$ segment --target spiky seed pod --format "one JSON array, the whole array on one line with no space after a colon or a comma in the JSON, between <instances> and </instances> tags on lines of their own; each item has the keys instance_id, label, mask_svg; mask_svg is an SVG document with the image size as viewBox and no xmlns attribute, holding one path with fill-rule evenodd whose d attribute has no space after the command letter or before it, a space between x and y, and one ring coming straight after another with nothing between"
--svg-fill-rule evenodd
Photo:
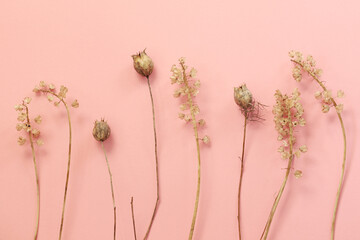
<instances>
[{"instance_id":1,"label":"spiky seed pod","mask_svg":"<svg viewBox=\"0 0 360 240\"><path fill-rule=\"evenodd\" d=\"M143 51L138 53L139 54L132 55L132 56L134 63L134 67L137 72L142 75L146 77L149 77L151 74L153 70L154 65L152 60L146 53L144 49Z\"/></svg>"},{"instance_id":2,"label":"spiky seed pod","mask_svg":"<svg viewBox=\"0 0 360 240\"><path fill-rule=\"evenodd\" d=\"M104 141L110 136L110 132L111 132L109 125L102 119L101 121L97 121L96 119L95 124L93 130L93 135L96 140L99 141L103 142Z\"/></svg>"},{"instance_id":3,"label":"spiky seed pod","mask_svg":"<svg viewBox=\"0 0 360 240\"><path fill-rule=\"evenodd\" d=\"M239 87L235 87L234 90L234 99L237 105L244 111L246 111L252 108L253 107L252 102L253 104L253 99L252 94L248 89L246 86L246 84L244 84Z\"/></svg>"}]
</instances>

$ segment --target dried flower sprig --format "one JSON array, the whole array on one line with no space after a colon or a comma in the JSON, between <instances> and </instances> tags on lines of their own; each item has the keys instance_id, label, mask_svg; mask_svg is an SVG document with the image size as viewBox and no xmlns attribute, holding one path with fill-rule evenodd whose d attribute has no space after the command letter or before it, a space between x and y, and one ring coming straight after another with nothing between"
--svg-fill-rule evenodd
<instances>
[{"instance_id":1,"label":"dried flower sprig","mask_svg":"<svg viewBox=\"0 0 360 240\"><path fill-rule=\"evenodd\" d=\"M189 72L187 67L185 64L185 59L180 57L179 62L179 67L173 65L171 69L172 75L170 79L172 84L177 83L180 87L175 90L174 96L175 98L182 97L186 99L184 103L180 105L181 113L179 113L179 118L184 120L187 122L191 122L194 130L197 149L198 167L198 175L196 197L192 222L188 239L191 240L193 237L197 214L198 207L199 203L200 189L200 176L201 171L200 150L200 145L199 140L206 144L209 143L210 139L207 135L199 139L199 135L198 131L199 127L204 126L205 122L203 119L197 120L196 115L200 114L200 110L198 106L195 101L195 96L198 94L200 85L200 80L195 80L196 75L197 71L193 67Z\"/></svg>"},{"instance_id":2,"label":"dried flower sprig","mask_svg":"<svg viewBox=\"0 0 360 240\"><path fill-rule=\"evenodd\" d=\"M242 148L241 163L240 176L238 190L238 217L237 215L238 222L238 226L239 240L241 240L240 215L240 201L242 181L243 177L244 165L245 141L246 137L246 132L248 121L253 121L264 120L260 116L260 109L264 107L264 105L259 103L255 101L252 94L246 86L246 84L234 88L234 97L235 103L239 106L241 111L244 116L243 139Z\"/></svg>"},{"instance_id":3,"label":"dried flower sprig","mask_svg":"<svg viewBox=\"0 0 360 240\"><path fill-rule=\"evenodd\" d=\"M96 140L100 142L103 150L107 166L110 179L111 190L112 196L113 207L114 219L114 230L113 234L114 240L116 239L116 206L115 201L113 184L111 171L106 152L103 142L108 139L109 135L110 137L111 130L107 122L102 119L101 118L101 122L96 120L94 126L93 131L93 135Z\"/></svg>"},{"instance_id":4,"label":"dried flower sprig","mask_svg":"<svg viewBox=\"0 0 360 240\"><path fill-rule=\"evenodd\" d=\"M341 126L343 138L343 157L341 169L341 174L337 191L334 210L333 211L331 230L331 239L334 239L335 230L335 226L339 201L343 186L343 182L345 173L346 159L346 134L344 125L341 113L343 109L343 104L339 104L335 101L335 97L333 97L331 91L327 89L324 83L320 79L322 72L321 68L317 68L316 63L312 56L310 55L303 59L303 53L295 51L290 51L289 54L290 59L295 65L293 69L293 76L296 81L300 82L302 78L302 72L307 72L320 86L322 90L315 93L315 98L320 100L322 104L322 112L325 113L329 112L330 108L334 106ZM337 97L340 98L344 96L344 92L340 89L337 93Z\"/></svg>"},{"instance_id":5,"label":"dried flower sprig","mask_svg":"<svg viewBox=\"0 0 360 240\"><path fill-rule=\"evenodd\" d=\"M150 231L156 215L160 199L159 180L158 160L157 139L156 129L155 112L154 102L149 77L153 71L154 65L152 59L146 54L145 49L143 51L138 53L139 54L132 55L134 68L138 73L145 77L146 77L150 96L152 108L153 121L154 143L155 160L156 182L156 200L154 208L150 222L145 235L144 240L148 238Z\"/></svg>"},{"instance_id":6,"label":"dried flower sprig","mask_svg":"<svg viewBox=\"0 0 360 240\"><path fill-rule=\"evenodd\" d=\"M61 102L63 104L66 110L67 114L69 129L69 137L68 158L66 180L65 186L63 203L62 214L59 233L59 240L61 240L63 227L64 218L67 193L69 178L71 158L71 152L72 134L71 123L70 112L68 106L68 105L65 100L68 90L65 86L61 86L59 91L57 94L56 89L56 87L52 84L48 84L41 80L40 84L33 89L33 92L46 94L47 98L49 102L54 102L54 106L58 106ZM79 104L77 100L76 99L71 105L75 108L79 108Z\"/></svg>"},{"instance_id":7,"label":"dried flower sprig","mask_svg":"<svg viewBox=\"0 0 360 240\"><path fill-rule=\"evenodd\" d=\"M25 97L21 104L15 105L15 109L18 113L18 119L17 117L18 122L16 126L16 131L25 131L29 138L30 145L31 147L34 167L36 183L37 195L37 204L36 223L34 236L34 240L36 240L38 235L39 226L40 204L40 195L39 180L37 167L36 160L34 144L34 139L37 139L36 143L40 146L43 145L43 142L40 138L39 140L40 132L38 129L34 127L30 120L28 104L33 100L29 97ZM26 142L26 137L20 136L17 141L19 145L24 145ZM41 122L41 117L39 114L34 120L35 123L40 124Z\"/></svg>"},{"instance_id":8,"label":"dried flower sprig","mask_svg":"<svg viewBox=\"0 0 360 240\"><path fill-rule=\"evenodd\" d=\"M275 94L276 102L273 108L275 127L278 133L278 140L282 142L282 146L279 147L278 151L280 152L283 159L288 159L288 163L284 179L279 191L275 199L271 210L263 233L260 239L266 240L268 235L271 224L276 210L284 190L292 167L293 161L295 156L299 158L301 152L303 153L307 151L306 145L302 145L296 151L294 147L296 140L294 133L296 127L300 126L304 126L306 122L303 117L304 110L302 105L299 100L300 100L300 94L298 90L299 89L295 89L291 96L283 95L278 89ZM299 169L294 174L296 178L300 177L302 173Z\"/></svg>"}]
</instances>

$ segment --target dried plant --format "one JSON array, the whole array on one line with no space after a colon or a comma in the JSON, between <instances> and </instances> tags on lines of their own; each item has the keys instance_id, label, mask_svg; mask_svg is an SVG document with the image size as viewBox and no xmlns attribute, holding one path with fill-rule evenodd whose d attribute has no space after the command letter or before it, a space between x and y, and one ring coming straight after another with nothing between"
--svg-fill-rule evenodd
<instances>
[{"instance_id":1,"label":"dried plant","mask_svg":"<svg viewBox=\"0 0 360 240\"><path fill-rule=\"evenodd\" d=\"M132 219L133 231L134 235L134 239L137 240L136 229L135 219L134 214L133 197L131 197L131 203L130 201L131 209Z\"/></svg>"},{"instance_id":2,"label":"dried plant","mask_svg":"<svg viewBox=\"0 0 360 240\"><path fill-rule=\"evenodd\" d=\"M275 127L278 133L278 140L282 142L282 146L280 146L278 150L281 154L281 157L288 160L288 162L284 179L279 191L275 199L271 210L263 233L260 239L267 239L270 227L276 210L286 185L294 159L295 155L298 159L301 153L305 153L307 149L306 145L302 145L295 151L294 146L296 143L296 139L294 133L296 127L301 126L305 126L305 121L303 117L304 112L303 107L299 101L300 99L300 94L298 90L299 89L295 89L291 96L283 95L278 89L275 94L276 102L273 108ZM302 176L302 172L300 170L296 170L294 174L296 178L300 178Z\"/></svg>"},{"instance_id":3,"label":"dried plant","mask_svg":"<svg viewBox=\"0 0 360 240\"><path fill-rule=\"evenodd\" d=\"M100 122L96 120L94 126L93 131L93 135L96 140L100 142L103 150L107 166L110 179L111 190L112 196L113 207L114 217L114 233L113 231L114 240L116 239L116 208L115 201L113 184L111 171L106 152L103 142L109 138L111 131L109 125L102 118Z\"/></svg>"},{"instance_id":4,"label":"dried plant","mask_svg":"<svg viewBox=\"0 0 360 240\"><path fill-rule=\"evenodd\" d=\"M197 71L193 67L189 72L187 67L185 64L185 59L180 57L179 62L179 67L173 65L171 69L172 75L170 79L172 84L177 83L180 87L174 91L174 98L183 97L186 101L180 105L181 113L179 113L179 118L192 123L193 129L194 131L197 149L198 167L198 175L196 197L192 222L188 239L191 240L193 237L199 202L200 190L201 163L200 158L200 146L199 139L206 144L210 142L209 136L204 136L203 138L199 138L199 134L198 131L199 127L204 126L205 122L203 119L197 120L196 117L200 112L199 108L195 101L195 96L199 93L200 81L195 79Z\"/></svg>"},{"instance_id":5,"label":"dried plant","mask_svg":"<svg viewBox=\"0 0 360 240\"><path fill-rule=\"evenodd\" d=\"M144 240L146 240L148 237L157 212L158 207L160 198L159 187L159 183L158 162L157 139L156 129L155 112L154 102L151 88L149 76L150 76L153 70L154 65L152 59L146 54L145 49L141 52L137 53L139 54L132 55L134 68L138 73L145 77L146 77L150 96L152 108L153 121L154 141L155 160L156 182L156 200L152 216L148 227L145 235Z\"/></svg>"},{"instance_id":6,"label":"dried plant","mask_svg":"<svg viewBox=\"0 0 360 240\"><path fill-rule=\"evenodd\" d=\"M342 190L345 171L346 161L346 136L345 129L341 113L343 109L343 104L339 104L335 101L335 97L332 96L332 92L326 88L325 84L319 79L322 73L322 70L316 67L316 63L311 55L307 56L304 60L302 53L294 51L290 51L289 54L291 61L295 64L293 70L293 76L296 81L300 82L302 78L302 72L308 73L320 86L322 90L315 93L315 98L319 100L322 104L322 112L325 113L329 112L330 108L334 106L341 126L343 138L343 157L341 170L341 174L336 196L335 205L333 212L332 222L331 229L331 239L334 239L335 230L335 226L340 197ZM340 98L344 96L344 92L340 89L337 93L337 97Z\"/></svg>"},{"instance_id":7,"label":"dried plant","mask_svg":"<svg viewBox=\"0 0 360 240\"><path fill-rule=\"evenodd\" d=\"M241 240L240 216L240 201L242 181L243 177L245 145L246 134L246 130L248 121L255 121L264 120L260 116L260 109L265 106L255 101L252 94L246 86L246 84L234 88L234 97L235 103L239 106L241 111L244 116L243 139L242 147L241 164L240 176L238 190L238 217L237 215L238 222L238 226L239 240Z\"/></svg>"},{"instance_id":8,"label":"dried plant","mask_svg":"<svg viewBox=\"0 0 360 240\"><path fill-rule=\"evenodd\" d=\"M17 117L18 122L16 126L16 131L24 131L28 136L32 153L34 167L35 173L36 184L37 194L37 203L36 224L34 238L36 240L38 235L39 224L40 206L40 193L38 173L37 168L35 152L34 143L34 139L37 139L36 142L39 146L43 145L43 142L40 138L39 140L40 132L38 129L34 127L30 119L29 112L28 104L33 100L29 97L25 97L21 103L15 106L15 109L18 113L18 119ZM18 142L19 145L24 145L26 142L26 137L20 136L19 135ZM40 124L42 120L41 116L39 114L34 120L35 123Z\"/></svg>"},{"instance_id":9,"label":"dried plant","mask_svg":"<svg viewBox=\"0 0 360 240\"><path fill-rule=\"evenodd\" d=\"M59 91L57 94L56 90L56 87L52 84L47 84L43 81L41 81L39 85L34 88L33 91L40 94L41 93L46 95L49 102L54 102L54 106L58 106L61 102L63 104L66 110L67 114L69 129L69 137L68 158L66 180L65 186L63 203L62 214L59 233L59 240L61 239L62 235L63 226L65 210L66 201L69 178L71 158L71 147L72 137L71 122L70 113L68 105L65 100L68 90L65 86L61 86ZM71 105L72 107L77 108L79 107L79 103L76 99Z\"/></svg>"}]
</instances>

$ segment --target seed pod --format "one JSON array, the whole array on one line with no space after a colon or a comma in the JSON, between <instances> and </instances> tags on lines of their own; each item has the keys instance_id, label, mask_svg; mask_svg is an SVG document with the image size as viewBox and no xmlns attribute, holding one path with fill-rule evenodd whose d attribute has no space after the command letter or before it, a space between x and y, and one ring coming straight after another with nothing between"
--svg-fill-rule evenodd
<instances>
[{"instance_id":1,"label":"seed pod","mask_svg":"<svg viewBox=\"0 0 360 240\"><path fill-rule=\"evenodd\" d=\"M142 51L137 54L133 55L132 56L134 63L134 67L137 72L142 75L146 77L149 77L151 74L153 70L154 65L152 60L145 52L145 50Z\"/></svg>"},{"instance_id":2,"label":"seed pod","mask_svg":"<svg viewBox=\"0 0 360 240\"><path fill-rule=\"evenodd\" d=\"M237 105L244 111L250 110L253 106L253 100L251 92L248 89L245 84L244 84L239 87L235 87L234 90L234 99Z\"/></svg>"},{"instance_id":3,"label":"seed pod","mask_svg":"<svg viewBox=\"0 0 360 240\"><path fill-rule=\"evenodd\" d=\"M110 132L111 132L109 125L102 119L101 121L97 121L96 119L95 124L93 130L93 135L96 140L99 141L103 142L104 141L110 136Z\"/></svg>"}]
</instances>

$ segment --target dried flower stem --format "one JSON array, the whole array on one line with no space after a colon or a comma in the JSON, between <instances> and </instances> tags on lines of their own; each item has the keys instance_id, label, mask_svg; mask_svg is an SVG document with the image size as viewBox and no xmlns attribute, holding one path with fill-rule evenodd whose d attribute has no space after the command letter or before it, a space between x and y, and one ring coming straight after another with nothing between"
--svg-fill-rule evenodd
<instances>
[{"instance_id":1,"label":"dried flower stem","mask_svg":"<svg viewBox=\"0 0 360 240\"><path fill-rule=\"evenodd\" d=\"M199 138L197 122L196 118L195 113L194 111L191 111L191 115L193 127L194 130L197 149L198 169L197 186L196 197L192 222L188 239L191 240L193 237L198 209L200 192L201 169L200 150ZM189 87L188 80L187 78L185 66L183 62L179 62L182 68L184 83L184 84L188 89ZM190 92L187 93L188 98L189 108L193 110L194 104L194 103Z\"/></svg>"},{"instance_id":2,"label":"dried flower stem","mask_svg":"<svg viewBox=\"0 0 360 240\"><path fill-rule=\"evenodd\" d=\"M334 239L335 227L336 220L338 207L339 205L339 201L342 190L343 183L345 171L346 159L346 136L345 129L342 117L340 112L337 111L337 115L341 126L343 138L343 149L344 147L341 175L340 179L336 196L335 206L334 208L332 221L331 232L331 239L333 240ZM297 64L309 74L321 87L324 91L328 91L324 84L323 84L315 74L305 69L303 64L293 59L291 61ZM329 97L335 109L338 105L333 97Z\"/></svg>"},{"instance_id":3,"label":"dried flower stem","mask_svg":"<svg viewBox=\"0 0 360 240\"><path fill-rule=\"evenodd\" d=\"M134 214L133 199L133 197L131 197L131 203L130 201L131 206L132 218L133 229L134 235L134 239L137 240L136 231L135 219Z\"/></svg>"},{"instance_id":4,"label":"dried flower stem","mask_svg":"<svg viewBox=\"0 0 360 240\"><path fill-rule=\"evenodd\" d=\"M268 235L269 231L273 218L274 215L280 200L286 185L289 175L294 157L293 150L293 140L292 142L293 136L293 126L291 116L291 112L289 108L288 111L289 131L289 138L290 154L287 167L286 173L282 184L275 200L270 213L269 216L268 220L265 226L264 237L262 235L260 239L266 240Z\"/></svg>"},{"instance_id":5,"label":"dried flower stem","mask_svg":"<svg viewBox=\"0 0 360 240\"><path fill-rule=\"evenodd\" d=\"M41 90L44 92L51 94L57 98L62 102L66 110L67 114L68 121L69 127L69 138L68 157L68 162L67 167L66 180L64 194L63 205L62 210L62 214L60 226L59 235L59 240L61 240L62 234L63 226L65 211L66 201L67 193L69 178L70 169L71 157L72 136L71 123L70 114L69 109L66 103L63 98L62 98L57 94L51 91L47 90Z\"/></svg>"},{"instance_id":6,"label":"dried flower stem","mask_svg":"<svg viewBox=\"0 0 360 240\"><path fill-rule=\"evenodd\" d=\"M151 87L149 79L149 76L146 76L150 95L152 107L153 121L154 139L155 157L156 177L156 200L153 212L150 223L146 232L144 239L145 240L147 239L151 229L158 207L159 203L159 182L158 165L158 161L157 142L156 128L155 121L155 111L153 98L152 94Z\"/></svg>"},{"instance_id":7,"label":"dried flower stem","mask_svg":"<svg viewBox=\"0 0 360 240\"><path fill-rule=\"evenodd\" d=\"M112 178L112 174L110 168L110 167L107 156L106 151L102 140L101 143L101 144L105 157L108 169L108 173L109 173L111 189L113 205L114 215L114 240L116 239L116 209L114 193Z\"/></svg>"},{"instance_id":8,"label":"dried flower stem","mask_svg":"<svg viewBox=\"0 0 360 240\"><path fill-rule=\"evenodd\" d=\"M243 141L242 148L241 165L240 176L238 192L238 217L237 215L238 221L238 226L239 236L239 240L241 240L241 236L240 219L240 202L241 190L243 174L243 167L245 147L246 132L247 122L248 119L246 113L244 116L245 121L244 122L244 126Z\"/></svg>"},{"instance_id":9,"label":"dried flower stem","mask_svg":"<svg viewBox=\"0 0 360 240\"><path fill-rule=\"evenodd\" d=\"M29 138L32 151L33 160L34 166L35 175L36 179L37 195L37 205L36 224L34 237L34 240L36 240L38 235L39 223L40 205L40 193L39 182L37 166L36 162L35 153L34 147L32 134L30 130L28 133L29 134ZM23 104L24 108L25 106L27 120L27 124L30 126L29 112L26 104Z\"/></svg>"}]
</instances>

